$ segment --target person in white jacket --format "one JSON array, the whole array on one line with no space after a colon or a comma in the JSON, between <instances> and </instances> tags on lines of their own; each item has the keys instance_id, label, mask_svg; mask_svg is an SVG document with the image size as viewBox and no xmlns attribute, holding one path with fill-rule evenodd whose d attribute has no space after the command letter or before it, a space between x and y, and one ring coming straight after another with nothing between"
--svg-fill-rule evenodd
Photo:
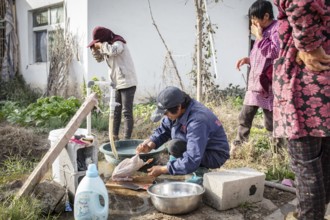
<instances>
[{"instance_id":1,"label":"person in white jacket","mask_svg":"<svg viewBox=\"0 0 330 220\"><path fill-rule=\"evenodd\" d=\"M126 43L125 39L119 35L114 34L111 30L104 27L98 26L94 28L92 36L93 40L89 43L87 47L91 48L93 56L98 62L106 61L109 68L109 75L110 79L113 84L116 91L115 100L119 105L115 106L113 132L114 140L119 140L119 132L122 113L124 116L124 139L130 139L133 129L134 122L133 117L133 104L137 83L137 77L133 61Z\"/></svg>"}]
</instances>

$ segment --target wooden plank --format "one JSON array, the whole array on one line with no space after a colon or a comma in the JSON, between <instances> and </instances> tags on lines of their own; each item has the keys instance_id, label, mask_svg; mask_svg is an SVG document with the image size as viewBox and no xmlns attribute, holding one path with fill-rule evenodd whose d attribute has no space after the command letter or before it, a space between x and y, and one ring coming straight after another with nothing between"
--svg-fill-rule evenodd
<instances>
[{"instance_id":1,"label":"wooden plank","mask_svg":"<svg viewBox=\"0 0 330 220\"><path fill-rule=\"evenodd\" d=\"M116 188L121 189L143 190L147 190L148 187L152 185L155 180L155 177L149 176L132 176L133 180L131 181L113 181L112 179L108 180L105 184L107 188L111 188L112 189Z\"/></svg>"},{"instance_id":2,"label":"wooden plank","mask_svg":"<svg viewBox=\"0 0 330 220\"><path fill-rule=\"evenodd\" d=\"M92 93L91 95L87 97L85 101L77 112L67 125L64 130L64 131L58 140L54 147L51 147L25 182L21 189L17 192L15 199L17 199L24 195L29 194L40 181L44 175L49 169L51 165L55 160L58 156L62 150L67 144L76 131L80 126L82 122L91 111L97 103L97 97L96 93Z\"/></svg>"}]
</instances>

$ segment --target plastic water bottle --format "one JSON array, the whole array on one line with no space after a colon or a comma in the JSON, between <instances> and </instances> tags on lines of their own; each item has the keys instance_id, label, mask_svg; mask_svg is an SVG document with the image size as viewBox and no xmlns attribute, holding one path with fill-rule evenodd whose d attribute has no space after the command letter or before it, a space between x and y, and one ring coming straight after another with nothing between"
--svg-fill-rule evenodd
<instances>
[{"instance_id":1,"label":"plastic water bottle","mask_svg":"<svg viewBox=\"0 0 330 220\"><path fill-rule=\"evenodd\" d=\"M98 171L95 164L89 164L88 168L86 172L86 176L82 179L78 186L75 196L74 203L74 218L77 220L90 220L94 219L103 220L107 220L108 216L109 202L108 193L104 183L99 176ZM101 205L100 200L103 196L104 206Z\"/></svg>"}]
</instances>

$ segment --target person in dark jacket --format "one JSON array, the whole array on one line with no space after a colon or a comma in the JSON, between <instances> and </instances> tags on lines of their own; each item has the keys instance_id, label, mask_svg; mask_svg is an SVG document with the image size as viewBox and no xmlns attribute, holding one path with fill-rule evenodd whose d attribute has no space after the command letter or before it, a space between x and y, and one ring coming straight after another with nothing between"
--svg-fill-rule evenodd
<instances>
[{"instance_id":1,"label":"person in dark jacket","mask_svg":"<svg viewBox=\"0 0 330 220\"><path fill-rule=\"evenodd\" d=\"M193 99L183 91L176 87L170 86L161 91L157 99L157 108L152 117L153 122L157 122L164 116L159 127L154 131L152 135L136 148L136 153L146 153L161 146L167 142L168 150L170 154L170 159L166 166L154 166L148 169L148 175L157 177L162 174L181 175L189 174L195 172L198 168L203 167L212 169L221 167L229 157L229 146L226 134L221 123L215 114L209 109L199 102Z\"/></svg>"}]
</instances>

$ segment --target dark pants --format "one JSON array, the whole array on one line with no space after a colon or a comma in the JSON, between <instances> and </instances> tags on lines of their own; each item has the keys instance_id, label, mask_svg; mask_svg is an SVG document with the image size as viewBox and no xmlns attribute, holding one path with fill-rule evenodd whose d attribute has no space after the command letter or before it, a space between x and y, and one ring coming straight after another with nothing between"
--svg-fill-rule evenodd
<instances>
[{"instance_id":1,"label":"dark pants","mask_svg":"<svg viewBox=\"0 0 330 220\"><path fill-rule=\"evenodd\" d=\"M223 163L219 161L224 161L226 160L222 158L228 158L222 152L212 151L205 151L201 161L200 167L204 167L213 169L214 168L220 168L223 164ZM183 157L183 153L187 151L187 142L182 140L176 139L174 139L167 142L167 147L169 154L175 157L175 158L179 158ZM209 161L215 161L212 163L213 167L204 164L210 164Z\"/></svg>"},{"instance_id":2,"label":"dark pants","mask_svg":"<svg viewBox=\"0 0 330 220\"><path fill-rule=\"evenodd\" d=\"M134 97L136 89L136 86L134 86L129 88L116 90L115 99L116 102L121 104L115 107L114 116L113 136L118 136L121 122L121 117L123 112L124 118L124 138L126 139L130 139L133 129L134 122L133 117L133 105Z\"/></svg>"},{"instance_id":3,"label":"dark pants","mask_svg":"<svg viewBox=\"0 0 330 220\"><path fill-rule=\"evenodd\" d=\"M239 116L239 123L238 132L235 141L239 141L241 143L247 141L249 137L251 126L252 128L252 123L255 116L259 107L257 106L251 106L243 105L242 109ZM271 132L273 131L273 112L265 109L263 109L264 117L264 125L267 130Z\"/></svg>"},{"instance_id":4,"label":"dark pants","mask_svg":"<svg viewBox=\"0 0 330 220\"><path fill-rule=\"evenodd\" d=\"M178 139L174 139L167 142L167 147L169 154L175 157L175 158L179 158L183 156L183 154L187 149L187 142Z\"/></svg>"},{"instance_id":5,"label":"dark pants","mask_svg":"<svg viewBox=\"0 0 330 220\"><path fill-rule=\"evenodd\" d=\"M303 220L318 220L323 219L326 211L325 207L330 201L330 137L326 137L322 138L318 137L305 137L294 140L289 140L289 153L291 157L291 167L295 174L296 187L297 191L296 192L298 200L298 204L297 208L298 214L298 219Z\"/></svg>"}]
</instances>

